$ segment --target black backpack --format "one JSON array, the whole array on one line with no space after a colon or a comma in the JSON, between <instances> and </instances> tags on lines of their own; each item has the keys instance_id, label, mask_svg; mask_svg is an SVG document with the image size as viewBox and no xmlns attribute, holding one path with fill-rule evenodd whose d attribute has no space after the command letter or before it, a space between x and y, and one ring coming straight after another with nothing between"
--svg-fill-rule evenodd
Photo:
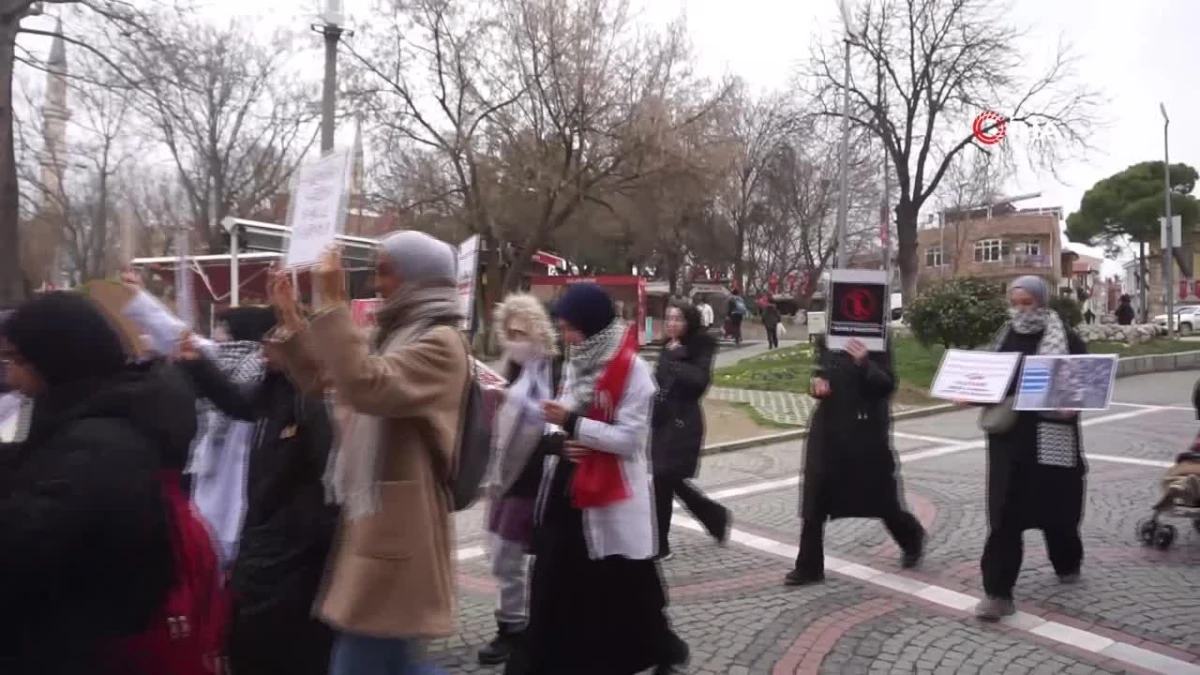
<instances>
[{"instance_id":1,"label":"black backpack","mask_svg":"<svg viewBox=\"0 0 1200 675\"><path fill-rule=\"evenodd\" d=\"M489 464L492 445L492 415L477 377L475 361L469 348L464 341L468 366L461 421L461 431L459 439L456 470L448 477L447 484L453 511L458 512L470 508L482 493L482 486Z\"/></svg>"}]
</instances>

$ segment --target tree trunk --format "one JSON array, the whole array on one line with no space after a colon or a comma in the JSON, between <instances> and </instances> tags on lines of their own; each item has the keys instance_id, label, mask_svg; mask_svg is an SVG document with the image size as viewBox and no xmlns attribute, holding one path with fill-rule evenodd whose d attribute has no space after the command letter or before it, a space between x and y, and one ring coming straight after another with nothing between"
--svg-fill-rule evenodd
<instances>
[{"instance_id":1,"label":"tree trunk","mask_svg":"<svg viewBox=\"0 0 1200 675\"><path fill-rule=\"evenodd\" d=\"M733 288L743 289L745 274L745 252L746 226L745 217L738 217L735 229L735 252Z\"/></svg>"},{"instance_id":2,"label":"tree trunk","mask_svg":"<svg viewBox=\"0 0 1200 675\"><path fill-rule=\"evenodd\" d=\"M23 272L20 254L20 232L19 189L15 155L13 122L13 77L15 57L15 40L20 18L12 18L0 23L0 303L14 303L25 299L29 292L28 282Z\"/></svg>"},{"instance_id":3,"label":"tree trunk","mask_svg":"<svg viewBox=\"0 0 1200 675\"><path fill-rule=\"evenodd\" d=\"M916 298L918 274L917 245L918 208L911 201L903 200L896 206L897 249L897 261L899 266L902 286L902 303L906 306Z\"/></svg>"}]
</instances>

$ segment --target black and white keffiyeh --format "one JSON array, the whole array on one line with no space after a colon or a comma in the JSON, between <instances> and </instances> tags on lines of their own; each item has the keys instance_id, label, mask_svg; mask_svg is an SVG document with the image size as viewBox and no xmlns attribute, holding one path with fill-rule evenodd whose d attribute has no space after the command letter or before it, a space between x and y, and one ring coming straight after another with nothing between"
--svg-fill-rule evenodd
<instances>
[{"instance_id":1,"label":"black and white keffiyeh","mask_svg":"<svg viewBox=\"0 0 1200 675\"><path fill-rule=\"evenodd\" d=\"M1048 308L1041 307L1030 310L1010 310L1010 319L994 336L990 345L990 351L998 351L1002 346L1010 331L1020 334L1031 334L1042 332L1042 337L1038 345L1037 355L1064 355L1069 353L1066 327L1056 312Z\"/></svg>"},{"instance_id":2,"label":"black and white keffiyeh","mask_svg":"<svg viewBox=\"0 0 1200 675\"><path fill-rule=\"evenodd\" d=\"M567 357L570 370L570 391L564 392L564 398L569 401L568 407L577 414L586 414L595 396L595 384L600 374L616 354L620 347L626 332L626 323L617 318L604 329L580 343L568 347Z\"/></svg>"}]
</instances>

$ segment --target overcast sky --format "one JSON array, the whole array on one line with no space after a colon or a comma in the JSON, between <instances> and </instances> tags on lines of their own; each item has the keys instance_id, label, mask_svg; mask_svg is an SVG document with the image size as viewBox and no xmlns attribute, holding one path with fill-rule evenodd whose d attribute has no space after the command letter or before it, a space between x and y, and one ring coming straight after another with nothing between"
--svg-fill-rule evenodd
<instances>
[{"instance_id":1,"label":"overcast sky","mask_svg":"<svg viewBox=\"0 0 1200 675\"><path fill-rule=\"evenodd\" d=\"M1062 35L1078 57L1077 73L1109 98L1104 125L1093 132L1093 143L1097 149L1088 159L1056 167L1064 183L1023 167L1010 193L1042 192L1042 197L1023 206L1060 206L1068 213L1077 209L1083 192L1096 181L1134 163L1162 158L1162 123L1158 102L1164 102L1171 117L1171 160L1200 164L1200 140L1193 131L1200 106L1200 89L1194 81L1196 26L1200 26L1200 3L1195 0L1148 0L1138 3L1114 0L1011 0L1013 22L1032 29L1030 63L1042 63ZM728 73L741 76L755 87L765 90L786 88L800 61L808 55L811 37L838 30L836 0L633 0L642 6L641 20L658 26L685 12L688 28L702 71L715 78ZM204 0L205 10L215 18L241 17L265 28L293 23L300 28L311 22L320 0ZM346 0L345 12L358 22L369 18L370 0Z\"/></svg>"}]
</instances>

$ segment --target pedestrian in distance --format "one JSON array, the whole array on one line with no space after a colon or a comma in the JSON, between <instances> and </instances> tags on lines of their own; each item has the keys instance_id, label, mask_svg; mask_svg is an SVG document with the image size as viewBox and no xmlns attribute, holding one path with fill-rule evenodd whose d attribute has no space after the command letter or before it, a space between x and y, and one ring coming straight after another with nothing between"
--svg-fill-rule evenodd
<instances>
[{"instance_id":1,"label":"pedestrian in distance","mask_svg":"<svg viewBox=\"0 0 1200 675\"><path fill-rule=\"evenodd\" d=\"M652 420L652 451L659 559L666 560L672 556L669 540L669 531L676 497L695 516L713 538L723 544L728 540L732 518L730 510L710 499L690 482L698 473L700 455L705 435L705 421L702 400L710 385L717 344L702 328L700 314L693 306L675 305L668 308L664 323L668 340L655 368L655 376L658 386Z\"/></svg>"},{"instance_id":2,"label":"pedestrian in distance","mask_svg":"<svg viewBox=\"0 0 1200 675\"><path fill-rule=\"evenodd\" d=\"M768 349L775 349L779 347L779 330L782 318L778 308L774 303L768 300L762 309L762 319L768 342Z\"/></svg>"},{"instance_id":3,"label":"pedestrian in distance","mask_svg":"<svg viewBox=\"0 0 1200 675\"><path fill-rule=\"evenodd\" d=\"M1078 580L1083 557L1083 547L1079 532L1084 509L1086 465L1082 450L1078 413L1074 411L1013 411L1018 378L1014 378L1006 397L1000 404L985 407L979 421L987 440L987 503L989 531L980 563L986 597L975 607L978 618L993 622L1016 613L1013 592L1023 561L1023 532L1028 529L1039 529L1043 532L1050 561L1061 582L1070 584ZM1041 277L1023 275L1009 286L1009 319L989 344L992 351L1017 352L1023 356L1081 354L1087 353L1085 342L1047 305L1050 289Z\"/></svg>"},{"instance_id":4,"label":"pedestrian in distance","mask_svg":"<svg viewBox=\"0 0 1200 675\"><path fill-rule=\"evenodd\" d=\"M828 349L824 336L816 337L816 364L810 389L818 404L811 418L805 452L800 509L802 522L799 550L794 569L785 576L786 585L800 586L824 581L823 535L826 520L845 518L880 518L902 552L902 567L917 567L924 553L926 534L916 517L904 507L898 461L891 442L891 399L896 387L890 340L885 351L871 353L861 341L851 340L844 351Z\"/></svg>"},{"instance_id":5,"label":"pedestrian in distance","mask_svg":"<svg viewBox=\"0 0 1200 675\"><path fill-rule=\"evenodd\" d=\"M380 244L374 285L384 301L375 315L377 330L361 331L352 319L340 250L327 251L315 273L320 304L310 322L291 309L269 339L280 347L285 372L312 373L314 361L334 390L337 401L350 411L338 440L326 483L340 509L340 529L317 606L317 615L336 631L330 667L330 675L395 675L406 672L440 672L424 661L422 640L452 635L455 609L454 547L450 472L459 459L458 442L464 433L463 414L472 378L470 354L458 328L464 317L456 286L457 256L452 246L416 231L402 231L386 236ZM288 288L277 275L276 294ZM272 304L287 308L282 297L272 297ZM297 385L310 380L293 376Z\"/></svg>"},{"instance_id":6,"label":"pedestrian in distance","mask_svg":"<svg viewBox=\"0 0 1200 675\"><path fill-rule=\"evenodd\" d=\"M742 342L742 325L745 318L749 311L746 301L741 292L738 288L734 287L731 291L731 295L727 302L727 316L730 328L730 334L736 345L740 347Z\"/></svg>"}]
</instances>

